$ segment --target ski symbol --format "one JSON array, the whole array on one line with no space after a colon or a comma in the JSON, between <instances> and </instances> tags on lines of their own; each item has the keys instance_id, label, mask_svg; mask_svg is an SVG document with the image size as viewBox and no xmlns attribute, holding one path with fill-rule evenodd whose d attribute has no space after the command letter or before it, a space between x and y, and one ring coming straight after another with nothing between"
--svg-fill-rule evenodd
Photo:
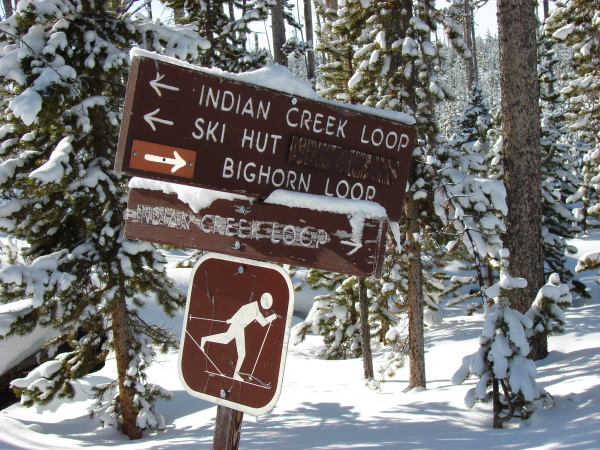
<instances>
[{"instance_id":1,"label":"ski symbol","mask_svg":"<svg viewBox=\"0 0 600 450\"><path fill-rule=\"evenodd\" d=\"M162 95L160 89L161 88L174 91L179 91L179 87L172 86L165 84L159 82L164 78L164 74L160 75L157 71L157 74L156 79L149 82L150 86L155 90L159 97L163 96Z\"/></svg>"},{"instance_id":2,"label":"ski symbol","mask_svg":"<svg viewBox=\"0 0 600 450\"><path fill-rule=\"evenodd\" d=\"M170 158L149 154L145 154L144 157L145 160L162 164L172 165L171 173L174 173L180 169L186 166L187 162L177 152L173 150L174 158Z\"/></svg>"},{"instance_id":3,"label":"ski symbol","mask_svg":"<svg viewBox=\"0 0 600 450\"><path fill-rule=\"evenodd\" d=\"M161 119L155 117L153 117L161 111L158 107L156 110L150 113L148 113L143 116L145 121L150 125L153 131L156 131L156 128L154 122L162 123L168 125L174 125L174 122L169 120Z\"/></svg>"}]
</instances>

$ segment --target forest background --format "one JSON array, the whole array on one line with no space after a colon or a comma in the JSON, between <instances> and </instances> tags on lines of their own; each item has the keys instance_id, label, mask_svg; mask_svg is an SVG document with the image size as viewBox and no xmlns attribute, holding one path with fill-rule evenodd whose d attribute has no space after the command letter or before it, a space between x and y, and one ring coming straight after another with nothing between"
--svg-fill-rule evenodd
<instances>
[{"instance_id":1,"label":"forest background","mask_svg":"<svg viewBox=\"0 0 600 450\"><path fill-rule=\"evenodd\" d=\"M157 352L177 346L176 336L140 318L139 309L151 298L170 316L180 309L185 297L165 275L165 255L154 245L129 241L122 236L122 221L127 180L112 171L130 49L137 46L201 65L237 72L262 67L272 61L289 67L297 77L307 80L325 98L398 111L411 116L418 132L403 220L391 227L383 277L374 281L309 270L301 281L330 292L317 297L308 317L293 330L298 342L311 333L323 336L323 345L316 356L328 359L363 358L365 378L372 387L408 362L410 369L409 389L425 387L424 328L436 322L440 306L467 303L469 313L483 311L486 320L478 352L465 362L454 381L473 375L481 379L469 402L492 401L495 428L517 416L528 418L536 402L548 398L535 381L535 368L528 355L540 360L547 356L547 337L564 329L564 310L575 296L589 295L566 263L566 255L577 251L566 242L598 226L599 195L598 91L599 19L593 1L574 1L545 8L538 19L534 2L524 2L522 11L509 1L498 2L499 36L475 36L472 4L468 0L443 6L426 0L386 2L314 2L316 17L314 47L304 39L296 11L287 1L224 2L170 2L174 19L165 24L151 17L151 4L118 2L21 1L16 7L4 0L7 19L0 25L3 122L0 133L2 141L0 226L5 234L1 272L3 303L23 302L7 316L0 334L6 339L45 329L53 330L39 354L36 347L27 367L16 361L3 375L26 406L74 396L73 381L101 368L110 354L117 360L117 380L94 388L98 416L105 425L118 425L129 438L141 438L142 430L166 425L154 404L171 393L147 381L145 372ZM251 40L250 23L270 21L273 55ZM383 348L390 361L379 377L373 371L371 348ZM581 255L577 270L596 270L600 263L598 250ZM446 270L458 264L460 275Z\"/></svg>"}]
</instances>

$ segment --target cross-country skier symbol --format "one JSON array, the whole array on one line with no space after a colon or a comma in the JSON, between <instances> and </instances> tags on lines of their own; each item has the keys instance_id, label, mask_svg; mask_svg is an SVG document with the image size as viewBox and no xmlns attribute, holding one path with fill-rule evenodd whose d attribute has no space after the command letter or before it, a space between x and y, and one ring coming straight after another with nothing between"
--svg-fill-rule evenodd
<instances>
[{"instance_id":1,"label":"cross-country skier symbol","mask_svg":"<svg viewBox=\"0 0 600 450\"><path fill-rule=\"evenodd\" d=\"M267 317L264 316L260 309L257 301L239 307L231 318L224 322L230 325L228 330L222 333L205 336L200 341L200 348L208 359L219 372L220 375L225 376L208 356L205 348L207 343L226 344L235 341L237 352L237 361L232 379L247 382L243 377L244 376L253 382L255 379L253 373L273 321L278 318L278 314L272 314ZM252 371L250 374L239 372L246 357L246 346L245 331L246 327L256 320L262 327L269 325ZM271 294L267 292L260 297L260 306L265 310L270 309L273 303L273 298ZM269 387L259 380L255 380L265 387Z\"/></svg>"}]
</instances>

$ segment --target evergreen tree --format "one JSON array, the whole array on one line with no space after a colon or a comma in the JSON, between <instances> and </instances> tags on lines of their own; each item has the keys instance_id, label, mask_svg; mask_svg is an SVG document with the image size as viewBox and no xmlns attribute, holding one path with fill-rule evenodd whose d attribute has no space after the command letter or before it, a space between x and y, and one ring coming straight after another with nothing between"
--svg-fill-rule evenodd
<instances>
[{"instance_id":1,"label":"evergreen tree","mask_svg":"<svg viewBox=\"0 0 600 450\"><path fill-rule=\"evenodd\" d=\"M525 288L527 281L522 278L512 278L508 270L508 252L505 248L501 253L500 281L487 289L487 294L496 300L494 304L486 308L483 328L479 341L480 348L476 353L464 357L461 366L452 378L452 383L456 385L461 383L472 374L480 378L476 386L468 391L464 402L471 408L477 402L493 402L493 428L500 428L513 417L519 417L524 420L531 415L535 401L545 395L544 390L539 387L535 379L536 367L532 360L528 359L529 347L525 331L533 326L531 319L511 308L511 298L517 290Z\"/></svg>"},{"instance_id":2,"label":"evergreen tree","mask_svg":"<svg viewBox=\"0 0 600 450\"><path fill-rule=\"evenodd\" d=\"M184 297L166 276L163 257L151 243L129 241L123 237L123 214L126 207L127 180L113 171L130 47L136 44L172 56L195 59L209 46L192 24L172 30L127 14L125 4L110 7L103 1L72 0L22 1L11 18L0 24L1 53L0 72L4 86L0 181L4 196L10 200L0 205L0 229L26 242L19 259L1 269L1 302L30 298L32 308L13 322L7 335L26 334L38 326L54 326L58 336L45 344L53 358L13 384L24 405L46 404L55 398L74 397L73 381L102 366L110 352L114 352L119 377L114 383L95 387L101 421L112 426L120 422L124 433L131 438L139 438L143 428L164 428L164 420L154 409L156 399L171 395L146 379L146 368L153 359L156 349L165 350L178 344L174 336L160 327L144 322L139 312L149 296L170 316L183 305Z\"/></svg>"},{"instance_id":3,"label":"evergreen tree","mask_svg":"<svg viewBox=\"0 0 600 450\"><path fill-rule=\"evenodd\" d=\"M582 216L584 227L597 224L598 206L600 202L600 189L598 189L600 174L600 139L598 133L600 126L600 106L598 99L600 92L600 22L598 18L598 4L593 0L574 0L564 3L559 3L545 23L546 34L572 48L572 73L565 88L560 91L568 100L568 109L566 115L570 130L577 135L579 151L583 151L582 180L578 193L571 197L571 201L583 201Z\"/></svg>"},{"instance_id":4,"label":"evergreen tree","mask_svg":"<svg viewBox=\"0 0 600 450\"><path fill-rule=\"evenodd\" d=\"M271 3L266 0L259 0L239 3L228 0L215 0L208 2L201 0L160 0L165 2L169 7L183 11L183 16L176 21L182 23L196 23L199 28L201 35L211 43L211 47L201 54L196 62L200 65L208 67L217 67L232 72L239 72L258 68L265 65L268 57L268 52L263 49L247 50L247 37L250 32L250 23L267 20Z\"/></svg>"},{"instance_id":5,"label":"evergreen tree","mask_svg":"<svg viewBox=\"0 0 600 450\"><path fill-rule=\"evenodd\" d=\"M527 330L527 335L530 342L534 341L547 343L547 337L554 334L563 333L566 320L563 309L572 304L572 297L569 291L569 286L562 283L558 274L555 273L550 275L548 283L541 288L537 295L535 300L526 315L532 322L532 327Z\"/></svg>"},{"instance_id":6,"label":"evergreen tree","mask_svg":"<svg viewBox=\"0 0 600 450\"><path fill-rule=\"evenodd\" d=\"M454 203L454 198L448 199L449 190L441 188L452 176L443 163L448 160L447 151L442 147L433 113L435 103L451 96L452 92L439 78L440 61L431 37L439 26L444 26L453 45L468 57L469 50L462 39L460 25L453 20L451 13L444 18L431 2L373 2L367 5L354 1L345 1L337 10L327 9L329 20L320 30L328 39L327 44L321 44L320 49L327 52L329 62L324 67L322 94L334 98L402 112L415 118L418 137L409 179L410 187L405 200L405 219L397 235L397 251L403 253L397 264L407 282L403 297L409 312L409 346L411 357L411 376L410 387L424 386L423 333L423 310L430 288L434 297L440 297L433 268L442 261L445 251L443 246L448 240L446 228L455 226L454 219L463 220L458 203L453 204L452 218L439 203ZM467 188L468 182L462 184L464 177L461 173L461 190L460 195L469 198L474 191L473 204L483 204L479 194L487 195L478 187ZM437 195L442 190L447 197L442 199ZM478 183L472 176L469 180L473 186ZM449 175L440 176L446 170ZM475 165L476 156L470 164ZM468 227L461 226L468 233Z\"/></svg>"},{"instance_id":7,"label":"evergreen tree","mask_svg":"<svg viewBox=\"0 0 600 450\"><path fill-rule=\"evenodd\" d=\"M357 357L361 355L358 295L359 282L358 277L332 273L311 269L306 282L314 289L325 288L332 292L315 297L313 305L305 321L295 327L293 331L293 342L296 344L303 341L307 332L311 332L315 334L320 334L323 338L324 347L318 350L314 356L326 359L344 359L348 357Z\"/></svg>"},{"instance_id":8,"label":"evergreen tree","mask_svg":"<svg viewBox=\"0 0 600 450\"><path fill-rule=\"evenodd\" d=\"M576 219L566 204L567 198L575 194L576 188L580 183L576 175L574 164L566 138L568 131L565 126L565 117L560 94L555 88L558 82L555 68L559 62L554 49L555 43L543 35L539 40L540 76L541 136L542 160L542 214L543 254L546 274L557 273L563 281L573 283L574 287L580 294L585 295L585 287L576 280L571 281L574 275L565 262L567 253L574 254L578 249L567 244L567 240L575 237L579 231Z\"/></svg>"}]
</instances>

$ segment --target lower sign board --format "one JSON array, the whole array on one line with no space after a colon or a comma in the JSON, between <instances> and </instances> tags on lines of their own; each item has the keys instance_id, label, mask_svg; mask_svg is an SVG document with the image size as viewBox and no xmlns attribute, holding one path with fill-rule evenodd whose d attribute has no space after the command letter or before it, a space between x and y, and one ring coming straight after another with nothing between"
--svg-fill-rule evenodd
<instances>
[{"instance_id":1,"label":"lower sign board","mask_svg":"<svg viewBox=\"0 0 600 450\"><path fill-rule=\"evenodd\" d=\"M293 288L288 276L279 266L231 256L208 254L199 260L194 268L189 289L179 356L179 371L182 382L187 392L196 397L227 407L254 415L263 415L273 408L280 393L293 307Z\"/></svg>"},{"instance_id":2,"label":"lower sign board","mask_svg":"<svg viewBox=\"0 0 600 450\"><path fill-rule=\"evenodd\" d=\"M366 219L361 223L351 222L347 214L328 212L241 200L216 200L209 206L196 212L174 195L146 189L131 188L126 216L125 236L129 238L182 247L198 249L249 258L354 275L377 278L381 275L388 222L384 219Z\"/></svg>"}]
</instances>

